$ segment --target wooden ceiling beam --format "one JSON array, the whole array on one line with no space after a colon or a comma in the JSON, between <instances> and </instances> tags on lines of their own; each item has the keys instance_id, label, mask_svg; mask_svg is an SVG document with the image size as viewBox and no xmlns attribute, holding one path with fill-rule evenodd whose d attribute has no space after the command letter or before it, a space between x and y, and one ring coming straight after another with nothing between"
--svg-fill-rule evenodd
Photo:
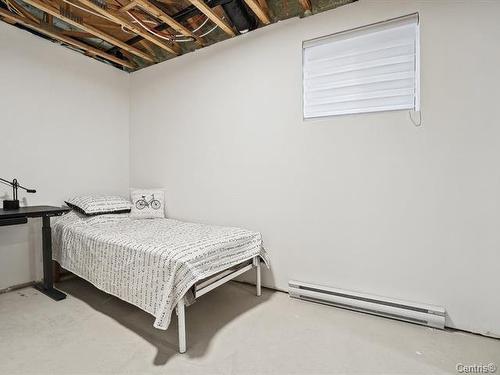
<instances>
[{"instance_id":1,"label":"wooden ceiling beam","mask_svg":"<svg viewBox=\"0 0 500 375\"><path fill-rule=\"evenodd\" d=\"M16 22L8 18L3 18L0 14L0 20L11 25L15 26L16 24Z\"/></svg>"},{"instance_id":2,"label":"wooden ceiling beam","mask_svg":"<svg viewBox=\"0 0 500 375\"><path fill-rule=\"evenodd\" d=\"M118 12L124 12L128 11L137 6L137 2L135 0L133 1L132 1L126 5L118 9Z\"/></svg>"},{"instance_id":3,"label":"wooden ceiling beam","mask_svg":"<svg viewBox=\"0 0 500 375\"><path fill-rule=\"evenodd\" d=\"M95 36L89 33L80 31L68 30L61 30L60 33L61 34L65 36L71 37L82 38L95 38Z\"/></svg>"},{"instance_id":4,"label":"wooden ceiling beam","mask_svg":"<svg viewBox=\"0 0 500 375\"><path fill-rule=\"evenodd\" d=\"M188 1L197 8L216 24L227 34L232 37L237 35L236 34L231 26L214 12L203 0L190 0Z\"/></svg>"},{"instance_id":5,"label":"wooden ceiling beam","mask_svg":"<svg viewBox=\"0 0 500 375\"><path fill-rule=\"evenodd\" d=\"M168 45L163 41L159 38L152 34L146 31L139 26L137 26L127 20L119 14L116 13L109 10L106 10L97 5L93 2L89 0L79 0L79 2L87 7L109 19L114 22L124 27L154 44L163 49L175 55L179 55L181 53L181 49L179 45L175 43L172 43L172 46Z\"/></svg>"},{"instance_id":6,"label":"wooden ceiling beam","mask_svg":"<svg viewBox=\"0 0 500 375\"><path fill-rule=\"evenodd\" d=\"M312 12L312 5L311 0L299 0L299 2L304 11L309 13Z\"/></svg>"},{"instance_id":7,"label":"wooden ceiling beam","mask_svg":"<svg viewBox=\"0 0 500 375\"><path fill-rule=\"evenodd\" d=\"M86 52L103 58L125 67L132 69L136 69L134 65L96 48L61 34L53 30L49 30L27 18L22 18L19 16L1 9L0 10L0 16L10 20L10 21L21 24L29 28L54 39L82 50Z\"/></svg>"},{"instance_id":8,"label":"wooden ceiling beam","mask_svg":"<svg viewBox=\"0 0 500 375\"><path fill-rule=\"evenodd\" d=\"M45 13L44 16L44 20L41 22L47 22L45 23L51 27L53 26L53 16L49 14Z\"/></svg>"},{"instance_id":9,"label":"wooden ceiling beam","mask_svg":"<svg viewBox=\"0 0 500 375\"><path fill-rule=\"evenodd\" d=\"M40 24L40 20L27 11L22 5L18 3L14 0L9 0L10 4L17 12L21 13L22 16L29 19L35 23Z\"/></svg>"},{"instance_id":10,"label":"wooden ceiling beam","mask_svg":"<svg viewBox=\"0 0 500 375\"><path fill-rule=\"evenodd\" d=\"M267 0L258 0L259 5L260 3L261 8L263 8L266 13L269 14L270 12L269 13L269 8Z\"/></svg>"},{"instance_id":11,"label":"wooden ceiling beam","mask_svg":"<svg viewBox=\"0 0 500 375\"><path fill-rule=\"evenodd\" d=\"M198 45L203 46L204 44L201 38L197 37L193 32L188 29L183 25L171 17L162 10L153 4L146 0L135 0L136 4L145 11L167 24L175 30L184 36L192 38L196 41Z\"/></svg>"},{"instance_id":12,"label":"wooden ceiling beam","mask_svg":"<svg viewBox=\"0 0 500 375\"><path fill-rule=\"evenodd\" d=\"M109 43L133 54L140 57L145 60L151 62L155 62L155 58L152 56L134 47L129 45L122 41L82 21L81 23L60 13L58 9L39 0L24 0L24 2L61 20L84 31L88 32L101 39Z\"/></svg>"},{"instance_id":13,"label":"wooden ceiling beam","mask_svg":"<svg viewBox=\"0 0 500 375\"><path fill-rule=\"evenodd\" d=\"M152 48L149 43L145 40L141 40L140 42L139 40L139 44L141 44L150 54L154 54L154 52Z\"/></svg>"},{"instance_id":14,"label":"wooden ceiling beam","mask_svg":"<svg viewBox=\"0 0 500 375\"><path fill-rule=\"evenodd\" d=\"M255 14L264 25L270 24L271 21L269 15L266 10L262 7L261 6L257 0L244 0L245 2L248 6Z\"/></svg>"}]
</instances>

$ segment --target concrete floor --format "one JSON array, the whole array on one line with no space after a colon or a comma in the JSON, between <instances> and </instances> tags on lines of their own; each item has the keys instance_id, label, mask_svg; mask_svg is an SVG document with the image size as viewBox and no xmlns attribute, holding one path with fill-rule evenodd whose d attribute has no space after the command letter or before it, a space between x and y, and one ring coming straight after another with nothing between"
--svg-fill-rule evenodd
<instances>
[{"instance_id":1,"label":"concrete floor","mask_svg":"<svg viewBox=\"0 0 500 375\"><path fill-rule=\"evenodd\" d=\"M153 318L139 309L97 290L89 284L79 279L70 279L58 285L68 294L68 299L56 303L32 288L28 288L0 295L0 374L205 374L457 374L456 364L487 364L493 362L500 366L500 341L462 332L442 331L316 304L290 299L287 294L265 290L259 299L254 294L254 288L246 284L231 283L221 287L203 297L187 309L188 351L184 356L177 353L177 336L176 319L167 332L152 328Z\"/></svg>"}]
</instances>

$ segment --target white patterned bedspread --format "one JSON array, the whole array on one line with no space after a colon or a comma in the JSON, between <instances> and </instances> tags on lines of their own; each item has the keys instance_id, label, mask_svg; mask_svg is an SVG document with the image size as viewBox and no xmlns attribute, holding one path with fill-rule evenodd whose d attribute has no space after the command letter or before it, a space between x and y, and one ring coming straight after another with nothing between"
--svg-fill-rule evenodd
<instances>
[{"instance_id":1,"label":"white patterned bedspread","mask_svg":"<svg viewBox=\"0 0 500 375\"><path fill-rule=\"evenodd\" d=\"M73 211L63 216L55 219L52 232L53 242L53 258L60 263L62 267L87 280L104 291L137 306L155 317L154 327L161 329L168 329L171 314L176 305L191 287L198 281L258 255L268 264L260 233L237 228L188 223L170 219L130 219L128 214L112 214L87 217Z\"/></svg>"}]
</instances>

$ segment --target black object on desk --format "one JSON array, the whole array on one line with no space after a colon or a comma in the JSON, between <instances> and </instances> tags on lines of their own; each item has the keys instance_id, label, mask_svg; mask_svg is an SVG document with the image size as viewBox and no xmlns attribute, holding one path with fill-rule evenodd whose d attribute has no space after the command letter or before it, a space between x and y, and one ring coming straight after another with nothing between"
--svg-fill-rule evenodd
<instances>
[{"instance_id":1,"label":"black object on desk","mask_svg":"<svg viewBox=\"0 0 500 375\"><path fill-rule=\"evenodd\" d=\"M12 187L13 191L13 199L11 200L4 200L3 203L3 209L6 210L15 210L20 208L19 204L18 193L18 188L24 189L27 193L36 193L36 189L29 189L23 186L18 183L17 179L13 179L12 182L4 179L0 177L0 183L2 183Z\"/></svg>"},{"instance_id":2,"label":"black object on desk","mask_svg":"<svg viewBox=\"0 0 500 375\"><path fill-rule=\"evenodd\" d=\"M65 208L49 206L28 206L13 210L6 210L0 209L0 226L9 225L22 224L27 223L28 219L42 217L42 234L43 256L43 282L35 285L35 288L53 299L57 301L64 299L66 295L53 287L52 252L51 230L50 223L50 217L59 216L69 211L69 208Z\"/></svg>"}]
</instances>

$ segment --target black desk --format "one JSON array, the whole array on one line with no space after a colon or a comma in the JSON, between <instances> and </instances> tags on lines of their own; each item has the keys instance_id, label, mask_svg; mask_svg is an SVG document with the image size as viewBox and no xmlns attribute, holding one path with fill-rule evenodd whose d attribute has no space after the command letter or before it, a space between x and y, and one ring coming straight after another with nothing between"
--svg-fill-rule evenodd
<instances>
[{"instance_id":1,"label":"black desk","mask_svg":"<svg viewBox=\"0 0 500 375\"><path fill-rule=\"evenodd\" d=\"M7 210L0 209L0 226L20 224L27 223L28 219L42 217L42 232L43 254L43 282L35 285L35 288L53 299L57 301L64 299L67 295L53 288L52 251L51 231L50 222L50 217L55 216L59 216L71 209L51 206L29 206L27 207L21 207L16 210Z\"/></svg>"}]
</instances>

